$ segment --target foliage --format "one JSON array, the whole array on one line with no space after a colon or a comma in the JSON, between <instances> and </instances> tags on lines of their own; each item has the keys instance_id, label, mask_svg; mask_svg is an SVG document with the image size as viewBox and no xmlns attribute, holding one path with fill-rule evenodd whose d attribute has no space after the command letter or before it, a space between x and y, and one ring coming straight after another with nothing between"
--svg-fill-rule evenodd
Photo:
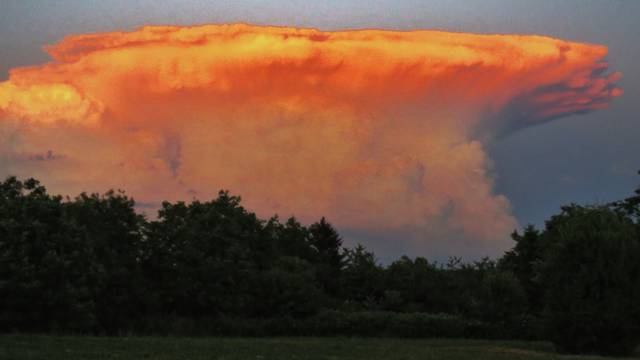
<instances>
[{"instance_id":1,"label":"foliage","mask_svg":"<svg viewBox=\"0 0 640 360\"><path fill-rule=\"evenodd\" d=\"M497 323L506 323L519 320L520 316L525 313L527 301L525 293L518 279L512 274L508 272L491 271L486 274L481 281L479 290L475 299L475 317L488 322Z\"/></svg>"},{"instance_id":2,"label":"foliage","mask_svg":"<svg viewBox=\"0 0 640 360\"><path fill-rule=\"evenodd\" d=\"M138 256L140 236L139 230L142 218L135 213L132 200L120 193L109 192L103 196L82 194L73 201L64 201L61 197L48 195L45 188L32 178L23 182L10 177L0 187L0 328L5 330L15 328L28 330L65 329L77 331L95 328L107 330L120 328L128 318L137 312L141 306L133 301L138 290L139 269Z\"/></svg>"},{"instance_id":3,"label":"foliage","mask_svg":"<svg viewBox=\"0 0 640 360\"><path fill-rule=\"evenodd\" d=\"M548 244L541 268L541 283L546 290L546 314L552 339L560 350L568 352L593 352L612 355L623 355L632 353L640 338L640 244L636 225L628 218L606 206L585 207L573 205L562 208L562 213L551 218L546 225L545 240Z\"/></svg>"},{"instance_id":4,"label":"foliage","mask_svg":"<svg viewBox=\"0 0 640 360\"><path fill-rule=\"evenodd\" d=\"M345 265L342 271L344 298L348 300L344 305L353 309L372 309L377 308L384 297L384 288L383 284L384 276L384 269L377 262L375 256L372 252L366 250L362 245L358 244L354 249L345 249L344 254L344 261Z\"/></svg>"},{"instance_id":5,"label":"foliage","mask_svg":"<svg viewBox=\"0 0 640 360\"><path fill-rule=\"evenodd\" d=\"M538 339L544 337L552 339L562 351L626 354L637 344L640 327L640 218L638 195L608 205L583 207L571 204L549 220L542 231L530 226L511 235L516 245L497 261L486 259L469 264L454 256L444 265L421 258L402 257L386 266L379 264L374 254L362 246L346 248L337 230L324 218L306 227L293 217L282 221L276 216L264 221L241 205L241 198L222 191L211 201L163 203L156 219L150 221L135 212L135 201L122 192L110 191L104 194L81 194L73 199L50 195L34 178L22 181L12 177L0 183L0 331L61 332L104 334L139 333L197 335L325 335L422 337L435 336Z\"/></svg>"},{"instance_id":6,"label":"foliage","mask_svg":"<svg viewBox=\"0 0 640 360\"><path fill-rule=\"evenodd\" d=\"M532 312L539 312L543 306L543 297L539 296L542 290L536 280L536 267L542 259L543 247L541 240L541 233L532 225L528 225L524 230L522 236L515 230L511 236L516 243L514 248L506 252L497 265L501 270L513 273L521 285L526 295L527 301Z\"/></svg>"}]
</instances>

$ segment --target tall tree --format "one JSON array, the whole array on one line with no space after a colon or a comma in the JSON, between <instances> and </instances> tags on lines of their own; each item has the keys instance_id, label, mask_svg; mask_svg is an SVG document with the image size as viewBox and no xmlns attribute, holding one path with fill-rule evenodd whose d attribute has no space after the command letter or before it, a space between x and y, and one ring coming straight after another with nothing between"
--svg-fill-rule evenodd
<instances>
[{"instance_id":1,"label":"tall tree","mask_svg":"<svg viewBox=\"0 0 640 360\"><path fill-rule=\"evenodd\" d=\"M541 267L541 284L546 290L546 315L549 327L549 335L560 350L568 352L595 352L607 355L623 355L631 353L640 339L640 256L640 242L637 235L637 229L630 219L607 206L586 207L571 205L562 208L561 214L554 216L547 222L544 236L548 246Z\"/></svg>"},{"instance_id":2,"label":"tall tree","mask_svg":"<svg viewBox=\"0 0 640 360\"><path fill-rule=\"evenodd\" d=\"M345 249L345 265L343 273L343 283L344 295L347 302L352 303L361 308L377 308L384 295L383 278L384 274L384 270L377 262L373 252L368 251L362 245L358 244L354 249Z\"/></svg>"},{"instance_id":3,"label":"tall tree","mask_svg":"<svg viewBox=\"0 0 640 360\"><path fill-rule=\"evenodd\" d=\"M240 314L251 306L247 288L250 284L244 279L258 268L255 252L261 249L264 234L262 223L253 213L249 212L240 205L240 198L221 190L216 199L206 202L195 201L187 205L181 201L175 204L164 202L157 221L150 223L147 235L146 254L144 265L147 276L160 290L161 312L166 313L175 313L182 316L216 316L220 314Z\"/></svg>"},{"instance_id":4,"label":"tall tree","mask_svg":"<svg viewBox=\"0 0 640 360\"><path fill-rule=\"evenodd\" d=\"M335 228L323 218L318 222L313 224L309 227L308 234L309 243L316 252L316 265L318 281L327 294L334 297L340 296L341 275L344 264L344 254L342 248L342 240Z\"/></svg>"},{"instance_id":5,"label":"tall tree","mask_svg":"<svg viewBox=\"0 0 640 360\"><path fill-rule=\"evenodd\" d=\"M28 179L23 182L11 177L0 183L0 329L4 331L13 329L39 331L46 331L56 329L71 329L77 331L91 331L95 325L95 299L92 293L91 269L92 265L90 251L85 242L77 223L65 213L61 197L49 195L44 187L35 179Z\"/></svg>"},{"instance_id":6,"label":"tall tree","mask_svg":"<svg viewBox=\"0 0 640 360\"><path fill-rule=\"evenodd\" d=\"M140 265L142 233L141 229L145 219L135 211L135 202L123 192L109 191L103 195L82 193L72 201L63 204L66 217L77 229L90 264L87 274L90 278L92 296L95 302L95 314L98 327L105 331L114 332L127 327L128 323L140 317L145 309L146 295Z\"/></svg>"},{"instance_id":7,"label":"tall tree","mask_svg":"<svg viewBox=\"0 0 640 360\"><path fill-rule=\"evenodd\" d=\"M536 268L541 260L544 248L540 232L532 225L528 225L520 235L516 230L512 233L511 237L516 243L513 249L507 251L503 257L499 261L498 265L501 270L513 272L525 291L530 309L535 313L539 312L543 305L543 297L542 290L536 278Z\"/></svg>"}]
</instances>

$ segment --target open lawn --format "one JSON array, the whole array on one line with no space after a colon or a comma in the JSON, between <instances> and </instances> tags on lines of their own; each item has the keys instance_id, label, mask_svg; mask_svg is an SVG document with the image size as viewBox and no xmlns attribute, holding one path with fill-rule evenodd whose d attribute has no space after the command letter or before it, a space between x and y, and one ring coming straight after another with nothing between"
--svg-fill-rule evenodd
<instances>
[{"instance_id":1,"label":"open lawn","mask_svg":"<svg viewBox=\"0 0 640 360\"><path fill-rule=\"evenodd\" d=\"M562 356L554 353L551 344L536 342L512 342L444 339L429 339L419 340L376 338L199 338L145 337L88 337L5 335L0 337L0 359L20 360L25 359L73 360L78 359L168 359L352 359L471 359L475 360L490 359L594 359L601 358L596 356Z\"/></svg>"}]
</instances>

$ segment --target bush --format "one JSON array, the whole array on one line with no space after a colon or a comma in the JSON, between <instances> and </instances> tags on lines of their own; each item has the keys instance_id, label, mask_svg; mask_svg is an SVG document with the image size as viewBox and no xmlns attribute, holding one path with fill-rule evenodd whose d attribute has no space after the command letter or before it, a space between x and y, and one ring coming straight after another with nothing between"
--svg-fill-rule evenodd
<instances>
[{"instance_id":1,"label":"bush","mask_svg":"<svg viewBox=\"0 0 640 360\"><path fill-rule=\"evenodd\" d=\"M546 316L549 334L559 351L573 353L597 353L605 355L623 355L632 353L640 337L640 265L640 245L635 224L626 217L607 207L589 207L572 206L563 208L562 214L553 217L548 223L545 238L548 248L541 267L541 284L546 290Z\"/></svg>"},{"instance_id":2,"label":"bush","mask_svg":"<svg viewBox=\"0 0 640 360\"><path fill-rule=\"evenodd\" d=\"M345 312L330 310L325 310L313 316L302 318L286 316L267 318L252 318L224 317L195 319L173 316L145 320L135 326L134 333L148 335L209 336L247 336L251 337L274 336L345 336L368 337L420 338L482 338L505 339L540 339L532 334L530 319L524 319L516 324L494 324L447 314L409 313L402 313L378 311L372 312L363 311L353 312Z\"/></svg>"}]
</instances>

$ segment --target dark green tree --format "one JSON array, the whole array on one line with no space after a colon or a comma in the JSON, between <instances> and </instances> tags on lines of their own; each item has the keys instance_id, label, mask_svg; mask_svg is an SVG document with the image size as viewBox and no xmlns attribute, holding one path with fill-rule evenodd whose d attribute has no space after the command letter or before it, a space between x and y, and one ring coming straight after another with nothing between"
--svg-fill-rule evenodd
<instances>
[{"instance_id":1,"label":"dark green tree","mask_svg":"<svg viewBox=\"0 0 640 360\"><path fill-rule=\"evenodd\" d=\"M0 183L0 330L47 331L59 329L68 329L76 331L91 331L96 324L95 313L95 300L93 293L91 251L86 245L81 228L65 211L61 197L48 195L47 190L32 178L21 182L13 176Z\"/></svg>"},{"instance_id":2,"label":"dark green tree","mask_svg":"<svg viewBox=\"0 0 640 360\"><path fill-rule=\"evenodd\" d=\"M327 294L335 298L341 295L341 275L344 264L344 255L342 249L342 240L335 228L323 217L320 221L311 225L308 230L308 242L315 251L315 263L317 275L317 280Z\"/></svg>"},{"instance_id":3,"label":"dark green tree","mask_svg":"<svg viewBox=\"0 0 640 360\"><path fill-rule=\"evenodd\" d=\"M546 224L544 236L547 247L540 269L541 286L546 289L545 312L548 325L548 333L560 351L576 353L593 352L608 355L621 355L630 354L638 343L640 336L640 263L640 245L636 227L629 218L607 206L593 206L587 207L572 205L563 208L560 214L552 217Z\"/></svg>"},{"instance_id":4,"label":"dark green tree","mask_svg":"<svg viewBox=\"0 0 640 360\"><path fill-rule=\"evenodd\" d=\"M616 201L611 205L616 209L625 213L632 217L636 223L640 225L640 186L634 191L634 195L627 198L621 201ZM640 171L637 173L640 174Z\"/></svg>"},{"instance_id":5,"label":"dark green tree","mask_svg":"<svg viewBox=\"0 0 640 360\"><path fill-rule=\"evenodd\" d=\"M316 260L317 256L317 252L312 248L309 242L309 230L293 217L289 218L284 224L280 224L277 217L271 220L269 226L276 244L278 253L285 256L296 257L312 262Z\"/></svg>"},{"instance_id":6,"label":"dark green tree","mask_svg":"<svg viewBox=\"0 0 640 360\"><path fill-rule=\"evenodd\" d=\"M82 244L86 258L82 262L88 262L85 276L90 280L91 297L94 301L94 312L98 329L113 333L130 325L129 323L141 317L146 307L147 293L144 288L145 282L140 268L142 229L145 219L136 213L134 200L128 197L122 192L109 191L103 195L82 193L72 201L65 202L63 206L66 219L72 224Z\"/></svg>"},{"instance_id":7,"label":"dark green tree","mask_svg":"<svg viewBox=\"0 0 640 360\"><path fill-rule=\"evenodd\" d=\"M221 191L216 199L208 202L195 201L188 205L182 202L174 204L165 202L159 213L158 220L150 223L146 237L144 267L147 277L158 291L159 312L163 314L172 313L185 317L202 316L217 316L221 314L235 315L247 311L251 306L251 300L248 296L248 288L249 284L246 280L252 272L257 271L256 252L263 247L264 233L262 223L254 214L247 211L240 204L240 198Z\"/></svg>"},{"instance_id":8,"label":"dark green tree","mask_svg":"<svg viewBox=\"0 0 640 360\"><path fill-rule=\"evenodd\" d=\"M346 249L344 252L345 255L343 275L343 286L345 299L350 305L354 303L357 308L377 308L384 295L384 289L383 285L384 275L384 270L377 262L373 252L367 251L362 245L358 244L354 249Z\"/></svg>"},{"instance_id":9,"label":"dark green tree","mask_svg":"<svg viewBox=\"0 0 640 360\"><path fill-rule=\"evenodd\" d=\"M312 264L302 258L284 256L277 259L272 266L267 270L253 273L250 277L252 286L248 289L254 304L248 315L259 318L286 317L292 317L297 318L312 315L318 312L323 304L324 296L315 279L315 271Z\"/></svg>"},{"instance_id":10,"label":"dark green tree","mask_svg":"<svg viewBox=\"0 0 640 360\"><path fill-rule=\"evenodd\" d=\"M485 274L475 295L473 304L474 308L473 316L482 320L500 324L511 323L517 321L526 311L527 300L526 295L518 279L511 273L503 271L490 271Z\"/></svg>"},{"instance_id":11,"label":"dark green tree","mask_svg":"<svg viewBox=\"0 0 640 360\"><path fill-rule=\"evenodd\" d=\"M520 235L517 231L513 232L511 236L516 243L513 249L506 252L497 265L501 270L513 273L522 286L526 294L528 304L532 312L536 313L540 311L543 305L543 295L542 290L537 281L536 276L536 266L541 260L544 248L540 232L532 225L528 225Z\"/></svg>"},{"instance_id":12,"label":"dark green tree","mask_svg":"<svg viewBox=\"0 0 640 360\"><path fill-rule=\"evenodd\" d=\"M451 298L448 289L443 286L446 281L442 270L425 258L419 257L413 260L406 256L402 256L399 260L394 261L385 272L385 286L386 290L385 297L386 310L406 312L442 312L449 310Z\"/></svg>"}]
</instances>

